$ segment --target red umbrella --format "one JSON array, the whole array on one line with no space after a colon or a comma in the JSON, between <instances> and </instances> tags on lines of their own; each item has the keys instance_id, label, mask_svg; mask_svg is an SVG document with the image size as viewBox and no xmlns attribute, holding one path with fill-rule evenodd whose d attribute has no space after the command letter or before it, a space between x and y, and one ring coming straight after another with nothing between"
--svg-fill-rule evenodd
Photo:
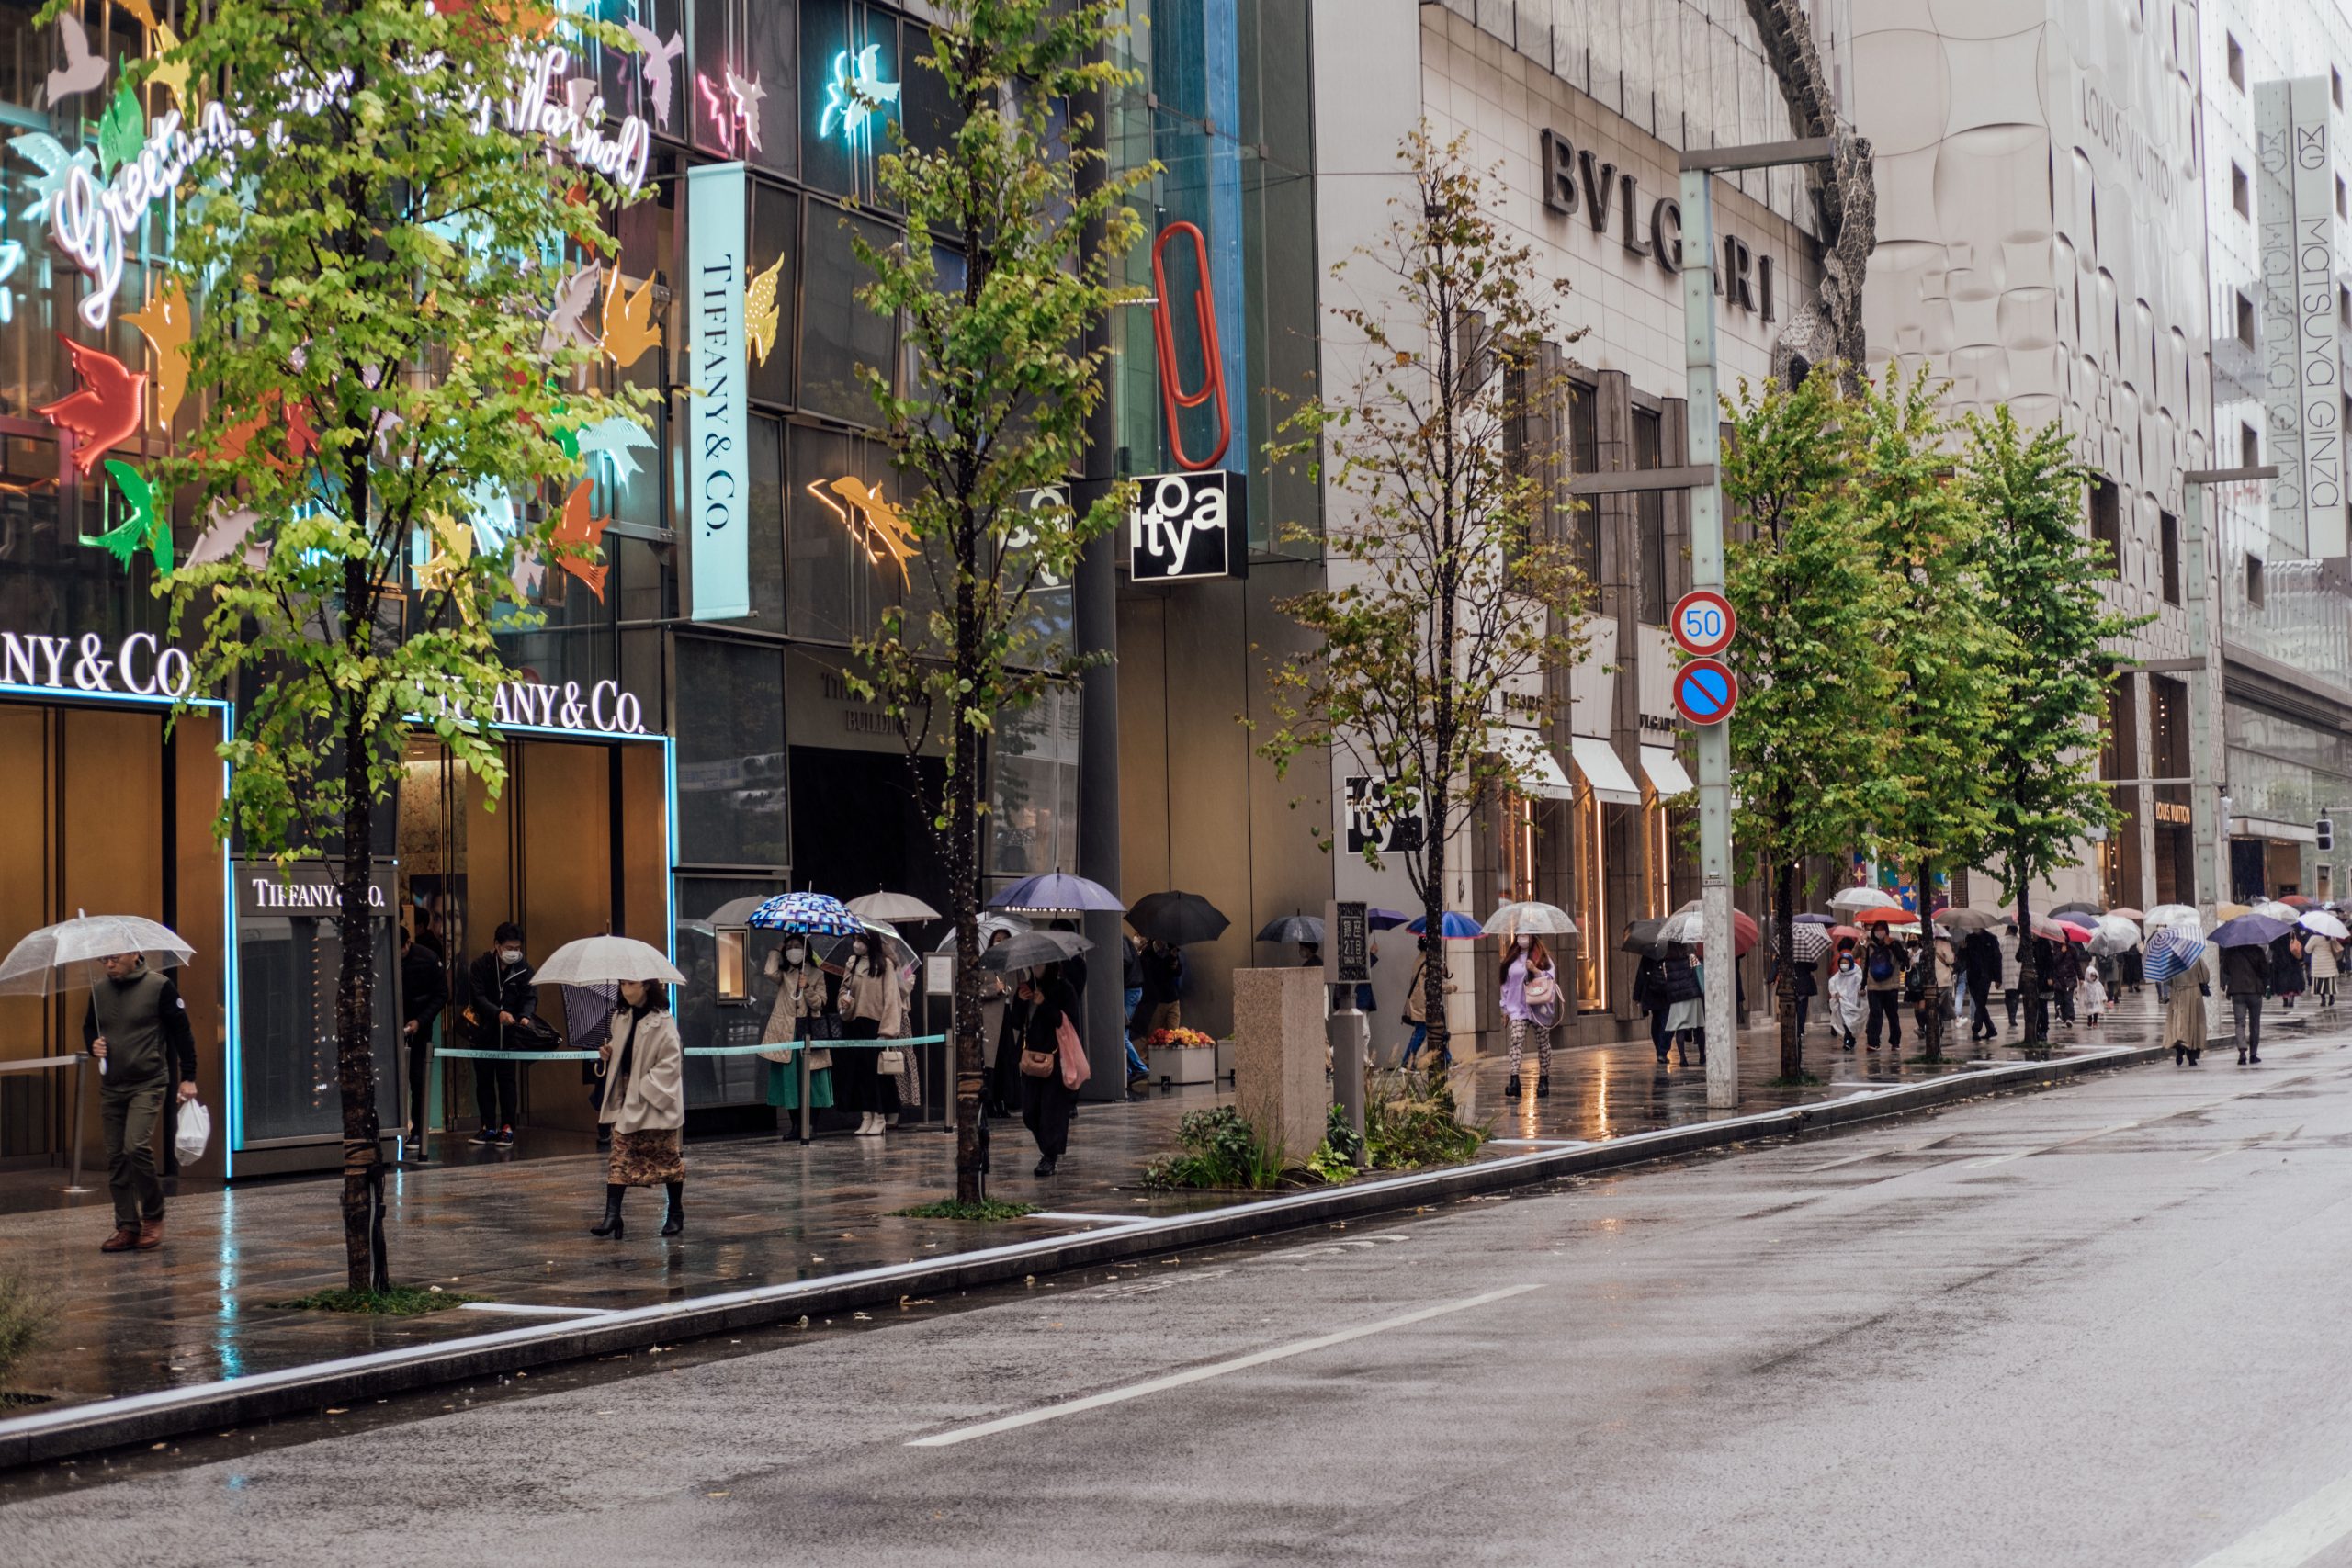
<instances>
[{"instance_id":1,"label":"red umbrella","mask_svg":"<svg viewBox=\"0 0 2352 1568\"><path fill-rule=\"evenodd\" d=\"M1829 935L1835 939L1861 941L1866 934L1858 928L1849 925L1837 925L1830 929Z\"/></svg>"},{"instance_id":2,"label":"red umbrella","mask_svg":"<svg viewBox=\"0 0 2352 1568\"><path fill-rule=\"evenodd\" d=\"M1735 909L1732 916L1735 932L1735 956L1745 956L1759 941L1760 933L1758 922L1745 912Z\"/></svg>"},{"instance_id":3,"label":"red umbrella","mask_svg":"<svg viewBox=\"0 0 2352 1568\"><path fill-rule=\"evenodd\" d=\"M2093 932L2073 922L2062 920L2056 923L2067 941L2083 943L2087 943L2092 940Z\"/></svg>"},{"instance_id":4,"label":"red umbrella","mask_svg":"<svg viewBox=\"0 0 2352 1568\"><path fill-rule=\"evenodd\" d=\"M2300 909L2309 909L2318 906L2315 900L2308 897L2298 894L2290 894L2280 897L2277 901L2284 903Z\"/></svg>"},{"instance_id":5,"label":"red umbrella","mask_svg":"<svg viewBox=\"0 0 2352 1568\"><path fill-rule=\"evenodd\" d=\"M1854 917L1857 921L1876 924L1917 924L1919 919L1916 912L1894 907L1876 907L1859 911Z\"/></svg>"}]
</instances>

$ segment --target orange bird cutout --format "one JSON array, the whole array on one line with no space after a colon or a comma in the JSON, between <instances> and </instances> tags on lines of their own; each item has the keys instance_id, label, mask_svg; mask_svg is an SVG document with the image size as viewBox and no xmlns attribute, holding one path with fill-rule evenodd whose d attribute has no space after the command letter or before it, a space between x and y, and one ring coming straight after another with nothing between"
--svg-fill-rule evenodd
<instances>
[{"instance_id":1,"label":"orange bird cutout","mask_svg":"<svg viewBox=\"0 0 2352 1568\"><path fill-rule=\"evenodd\" d=\"M132 371L107 353L59 334L81 384L79 390L35 411L51 418L55 425L77 437L71 460L77 472L85 479L92 474L103 454L137 432L142 423L147 374Z\"/></svg>"},{"instance_id":2,"label":"orange bird cutout","mask_svg":"<svg viewBox=\"0 0 2352 1568\"><path fill-rule=\"evenodd\" d=\"M175 280L152 295L142 310L123 316L147 341L155 358L154 385L160 421L167 427L174 420L185 396L187 378L187 347L190 325L189 307L184 288Z\"/></svg>"},{"instance_id":3,"label":"orange bird cutout","mask_svg":"<svg viewBox=\"0 0 2352 1568\"><path fill-rule=\"evenodd\" d=\"M297 462L317 450L316 435L308 423L306 411L300 402L286 403L279 393L272 392L254 414L224 431L221 443L224 455L243 457L253 437L275 416L283 411L287 430L286 447L288 457ZM272 457L268 464L281 474L288 469L290 464Z\"/></svg>"},{"instance_id":4,"label":"orange bird cutout","mask_svg":"<svg viewBox=\"0 0 2352 1568\"><path fill-rule=\"evenodd\" d=\"M555 543L577 548L597 549L600 546L601 536L611 518L591 516L594 480L582 480L571 491L565 502L560 524L550 536ZM608 567L568 553L554 558L555 566L582 581L602 602Z\"/></svg>"},{"instance_id":5,"label":"orange bird cutout","mask_svg":"<svg viewBox=\"0 0 2352 1568\"><path fill-rule=\"evenodd\" d=\"M631 294L623 295L621 273L616 265L613 270L602 313L603 351L621 368L628 368L662 340L659 324L653 319L654 281L650 277Z\"/></svg>"}]
</instances>

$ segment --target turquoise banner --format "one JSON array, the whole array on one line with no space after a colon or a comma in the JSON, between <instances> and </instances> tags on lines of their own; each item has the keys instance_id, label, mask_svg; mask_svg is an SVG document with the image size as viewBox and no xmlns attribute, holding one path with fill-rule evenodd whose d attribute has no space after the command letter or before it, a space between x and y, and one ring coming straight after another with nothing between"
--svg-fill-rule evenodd
<instances>
[{"instance_id":1,"label":"turquoise banner","mask_svg":"<svg viewBox=\"0 0 2352 1568\"><path fill-rule=\"evenodd\" d=\"M686 276L690 355L687 391L688 480L685 514L677 531L688 540L687 615L695 620L725 620L751 614L748 533L752 525L746 391L747 178L743 163L693 167L687 174L688 241Z\"/></svg>"}]
</instances>

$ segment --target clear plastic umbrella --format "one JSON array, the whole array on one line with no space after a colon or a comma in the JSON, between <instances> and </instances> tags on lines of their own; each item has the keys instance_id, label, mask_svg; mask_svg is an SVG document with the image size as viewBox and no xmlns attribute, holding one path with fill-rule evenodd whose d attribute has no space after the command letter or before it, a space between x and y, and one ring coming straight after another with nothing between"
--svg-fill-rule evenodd
<instances>
[{"instance_id":1,"label":"clear plastic umbrella","mask_svg":"<svg viewBox=\"0 0 2352 1568\"><path fill-rule=\"evenodd\" d=\"M194 957L195 949L164 924L140 917L120 915L89 916L79 912L74 919L37 930L19 941L0 965L0 994L45 995L85 987L102 975L99 961L113 954L138 953L153 968L175 967Z\"/></svg>"},{"instance_id":2,"label":"clear plastic umbrella","mask_svg":"<svg viewBox=\"0 0 2352 1568\"><path fill-rule=\"evenodd\" d=\"M1500 905L1484 924L1485 933L1510 941L1522 934L1540 936L1571 936L1577 934L1577 928L1566 911L1552 904L1535 901L1521 901Z\"/></svg>"},{"instance_id":3,"label":"clear plastic umbrella","mask_svg":"<svg viewBox=\"0 0 2352 1568\"><path fill-rule=\"evenodd\" d=\"M2131 920L2109 914L2098 917L2093 921L2093 937L2089 945L2091 953L2098 956L2118 955L2141 945L2142 932Z\"/></svg>"},{"instance_id":4,"label":"clear plastic umbrella","mask_svg":"<svg viewBox=\"0 0 2352 1568\"><path fill-rule=\"evenodd\" d=\"M2291 926L2300 919L2302 912L2293 906L2278 900L2267 900L2252 905L2248 912L2267 919L2284 921Z\"/></svg>"},{"instance_id":5,"label":"clear plastic umbrella","mask_svg":"<svg viewBox=\"0 0 2352 1568\"><path fill-rule=\"evenodd\" d=\"M2201 926L2201 920L2198 910L2194 907L2178 903L2163 903L2147 911L2143 921L2150 930L2184 924L2194 927Z\"/></svg>"},{"instance_id":6,"label":"clear plastic umbrella","mask_svg":"<svg viewBox=\"0 0 2352 1568\"><path fill-rule=\"evenodd\" d=\"M627 980L684 985L686 977L657 949L640 941L620 936L605 935L576 940L560 945L533 972L535 983L591 987L611 985Z\"/></svg>"},{"instance_id":7,"label":"clear plastic umbrella","mask_svg":"<svg viewBox=\"0 0 2352 1568\"><path fill-rule=\"evenodd\" d=\"M870 921L895 923L936 919L941 918L940 913L923 901L905 894L879 891L847 900L846 908L853 913Z\"/></svg>"},{"instance_id":8,"label":"clear plastic umbrella","mask_svg":"<svg viewBox=\"0 0 2352 1568\"><path fill-rule=\"evenodd\" d=\"M1031 923L1021 917L992 911L983 911L977 919L977 934L980 948L985 953L996 932L1002 931L1009 936L1032 930ZM934 949L935 952L946 953L955 950L956 934L952 921L947 931Z\"/></svg>"},{"instance_id":9,"label":"clear plastic umbrella","mask_svg":"<svg viewBox=\"0 0 2352 1568\"><path fill-rule=\"evenodd\" d=\"M1829 908L1838 913L1851 915L1866 908L1895 907L1899 901L1881 889L1866 886L1850 886L1840 890L1828 899Z\"/></svg>"},{"instance_id":10,"label":"clear plastic umbrella","mask_svg":"<svg viewBox=\"0 0 2352 1568\"><path fill-rule=\"evenodd\" d=\"M885 959L893 970L903 969L917 963L917 953L894 927L886 921L868 920L865 931L883 940ZM818 939L815 944L821 958L831 964L845 964L851 955L851 945L859 932L847 935Z\"/></svg>"}]
</instances>

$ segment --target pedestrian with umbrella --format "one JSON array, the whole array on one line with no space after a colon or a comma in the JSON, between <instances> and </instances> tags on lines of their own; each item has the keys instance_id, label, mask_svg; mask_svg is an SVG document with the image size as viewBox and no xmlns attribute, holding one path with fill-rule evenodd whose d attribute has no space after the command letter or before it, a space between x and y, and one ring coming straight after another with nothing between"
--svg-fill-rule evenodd
<instances>
[{"instance_id":1,"label":"pedestrian with umbrella","mask_svg":"<svg viewBox=\"0 0 2352 1568\"><path fill-rule=\"evenodd\" d=\"M589 1234L617 1240L623 1236L622 1199L628 1187L662 1186L669 1199L662 1235L674 1236L683 1231L684 1048L677 1026L667 1010L665 987L684 984L684 977L661 951L632 938L605 935L569 942L552 952L537 972L537 984L591 988L617 987L618 999L594 1069L605 1081L597 1100L599 1126L609 1131L605 1213Z\"/></svg>"},{"instance_id":2,"label":"pedestrian with umbrella","mask_svg":"<svg viewBox=\"0 0 2352 1568\"><path fill-rule=\"evenodd\" d=\"M1027 1008L1020 1064L1023 1122L1037 1145L1041 1158L1032 1174L1041 1178L1053 1176L1067 1149L1069 1121L1078 1084L1083 1081L1083 1052L1079 1039L1078 995L1062 976L1060 963L1053 963L1022 978L1018 994Z\"/></svg>"},{"instance_id":3,"label":"pedestrian with umbrella","mask_svg":"<svg viewBox=\"0 0 2352 1568\"><path fill-rule=\"evenodd\" d=\"M2144 969L2166 999L2164 1030L2160 1044L2172 1050L2177 1066L2199 1065L2208 1039L2205 997L2210 996L2212 968L2206 953L2206 943L2183 928L2160 927L2147 943Z\"/></svg>"},{"instance_id":4,"label":"pedestrian with umbrella","mask_svg":"<svg viewBox=\"0 0 2352 1568\"><path fill-rule=\"evenodd\" d=\"M2332 1009L2335 1004L2335 983L2340 968L2339 942L2351 933L2335 915L2324 909L2306 909L2299 923L2305 931L2310 976L2321 1009Z\"/></svg>"},{"instance_id":5,"label":"pedestrian with umbrella","mask_svg":"<svg viewBox=\"0 0 2352 1568\"><path fill-rule=\"evenodd\" d=\"M1875 1053L1879 1048L1883 1023L1890 1048L1899 1051L1901 1044L1901 1002L1908 960L1905 949L1890 936L1890 922L1883 919L1870 922L1868 942L1861 958L1864 991L1869 1012L1866 1039L1869 1051Z\"/></svg>"},{"instance_id":6,"label":"pedestrian with umbrella","mask_svg":"<svg viewBox=\"0 0 2352 1568\"><path fill-rule=\"evenodd\" d=\"M767 1066L764 1099L769 1106L786 1113L799 1111L799 1064L791 1046L808 1052L809 1110L833 1106L832 1054L815 1042L830 1039L827 969L811 953L808 933L787 931L782 942L765 955L762 972L778 987L760 1043L774 1049L759 1054ZM779 1118L780 1138L792 1138L788 1117Z\"/></svg>"},{"instance_id":7,"label":"pedestrian with umbrella","mask_svg":"<svg viewBox=\"0 0 2352 1568\"><path fill-rule=\"evenodd\" d=\"M1660 960L1658 987L1667 1004L1663 1028L1674 1045L1677 1066L1690 1066L1688 1049L1695 1038L1699 1053L1699 1064L1703 1067L1706 1058L1703 966L1693 945L1678 941L1668 941ZM1660 1048L1657 1060L1663 1065L1666 1052Z\"/></svg>"},{"instance_id":8,"label":"pedestrian with umbrella","mask_svg":"<svg viewBox=\"0 0 2352 1568\"><path fill-rule=\"evenodd\" d=\"M845 1041L897 1040L905 1037L906 996L898 973L886 957L882 934L868 929L853 935L836 1004ZM884 1050L858 1048L841 1052L835 1066L837 1107L860 1113L856 1136L878 1136L885 1134L901 1108L897 1071L888 1070Z\"/></svg>"},{"instance_id":9,"label":"pedestrian with umbrella","mask_svg":"<svg viewBox=\"0 0 2352 1568\"><path fill-rule=\"evenodd\" d=\"M2291 1011L2305 985L2305 953L2299 931L2291 926L2273 941L2270 951L2272 983L2275 994L2281 998L2286 1010ZM2269 918L2284 921L2290 918L2287 914L2272 913ZM2278 909L2290 910L2292 907L2278 904Z\"/></svg>"},{"instance_id":10,"label":"pedestrian with umbrella","mask_svg":"<svg viewBox=\"0 0 2352 1568\"><path fill-rule=\"evenodd\" d=\"M1966 962L1965 984L1972 1009L1971 1042L1997 1039L1999 1032L1990 1015L1989 1003L1992 991L2001 979L2003 962L2001 945L1992 924L1984 924L1966 931L1962 949Z\"/></svg>"},{"instance_id":11,"label":"pedestrian with umbrella","mask_svg":"<svg viewBox=\"0 0 2352 1568\"><path fill-rule=\"evenodd\" d=\"M1540 936L1523 931L1511 939L1499 967L1499 1005L1508 1024L1510 1043L1510 1074L1503 1094L1513 1100L1521 1096L1521 1068L1525 1040L1532 1032L1539 1056L1534 1098L1548 1098L1553 1029L1558 1019L1560 992L1554 962Z\"/></svg>"},{"instance_id":12,"label":"pedestrian with umbrella","mask_svg":"<svg viewBox=\"0 0 2352 1568\"><path fill-rule=\"evenodd\" d=\"M2230 999L2239 1048L2238 1065L2257 1065L2262 1001L2270 990L2274 943L2288 931L2284 922L2250 913L2233 918L2216 927L2209 940L2221 953L2221 973L2223 990Z\"/></svg>"},{"instance_id":13,"label":"pedestrian with umbrella","mask_svg":"<svg viewBox=\"0 0 2352 1568\"><path fill-rule=\"evenodd\" d=\"M115 1225L101 1252L153 1251L162 1245L165 1201L153 1142L166 1111L198 1099L196 1047L183 998L164 969L186 964L195 951L169 928L137 916L81 916L28 933L0 964L0 994L49 995L86 986L91 993L83 1021L84 1050L99 1064L101 1117Z\"/></svg>"},{"instance_id":14,"label":"pedestrian with umbrella","mask_svg":"<svg viewBox=\"0 0 2352 1568\"><path fill-rule=\"evenodd\" d=\"M1431 953L1438 953L1442 963L1442 950L1424 934L1419 939L1419 956L1408 986L1402 1012L1403 1021L1410 1027L1411 1032L1400 1062L1401 1068L1410 1070L1429 1036L1426 987L1426 970ZM1451 977L1450 969L1442 983L1443 995L1451 996L1458 988ZM1440 1072L1451 1067L1452 1062L1450 1049L1441 1055L1437 1066Z\"/></svg>"}]
</instances>

